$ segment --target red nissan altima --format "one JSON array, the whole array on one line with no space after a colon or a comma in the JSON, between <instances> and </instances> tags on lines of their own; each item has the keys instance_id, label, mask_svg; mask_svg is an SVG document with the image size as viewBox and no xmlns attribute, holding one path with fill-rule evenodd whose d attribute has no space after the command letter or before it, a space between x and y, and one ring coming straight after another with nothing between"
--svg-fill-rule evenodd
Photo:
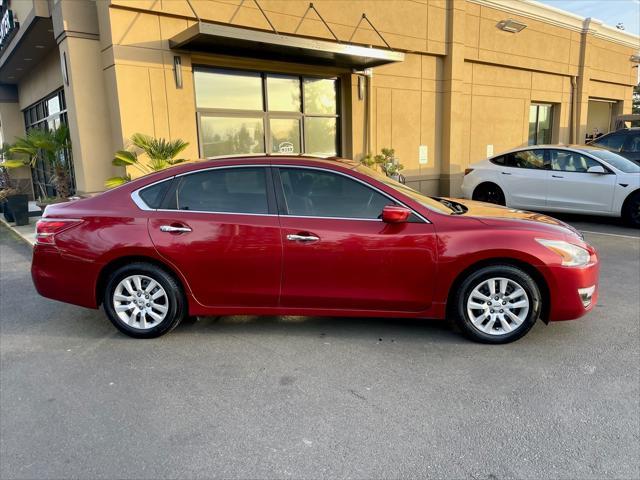
<instances>
[{"instance_id":1,"label":"red nissan altima","mask_svg":"<svg viewBox=\"0 0 640 480\"><path fill-rule=\"evenodd\" d=\"M544 322L579 318L594 307L598 292L598 260L596 252L575 229L548 216L476 202L426 196L353 161L294 157L259 157L220 159L184 164L144 177L97 196L48 207L37 227L37 242L33 251L32 274L36 288L42 296L90 308L102 308L119 331L137 338L157 337L173 329L185 316L232 315L236 314L404 317L445 319L452 316L466 336L485 343L505 343L523 337L540 317Z\"/></svg>"}]
</instances>

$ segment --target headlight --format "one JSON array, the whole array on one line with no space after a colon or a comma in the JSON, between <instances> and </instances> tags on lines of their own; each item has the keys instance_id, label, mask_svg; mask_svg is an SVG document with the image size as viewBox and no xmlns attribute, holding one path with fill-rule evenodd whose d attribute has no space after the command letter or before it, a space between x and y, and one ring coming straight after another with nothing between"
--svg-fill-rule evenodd
<instances>
[{"instance_id":1,"label":"headlight","mask_svg":"<svg viewBox=\"0 0 640 480\"><path fill-rule=\"evenodd\" d=\"M583 248L565 241L541 239L536 239L537 242L556 253L562 257L562 266L583 266L588 264L590 259L590 254L587 250Z\"/></svg>"}]
</instances>

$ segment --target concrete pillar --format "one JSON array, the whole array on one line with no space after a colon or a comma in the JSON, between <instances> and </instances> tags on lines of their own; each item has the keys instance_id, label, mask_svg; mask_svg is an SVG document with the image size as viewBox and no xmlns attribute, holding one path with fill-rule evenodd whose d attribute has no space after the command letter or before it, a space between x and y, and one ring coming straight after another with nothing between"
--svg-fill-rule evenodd
<instances>
[{"instance_id":1,"label":"concrete pillar","mask_svg":"<svg viewBox=\"0 0 640 480\"><path fill-rule=\"evenodd\" d=\"M463 116L464 105L463 96L465 46L464 42L465 28L465 13L466 3L455 0L447 0L447 21L446 54L444 62L442 121L442 157L440 183L440 195L460 196L463 172L460 162L463 157L462 137L464 133L463 124L460 120Z\"/></svg>"},{"instance_id":2,"label":"concrete pillar","mask_svg":"<svg viewBox=\"0 0 640 480\"><path fill-rule=\"evenodd\" d=\"M102 68L100 38L95 2L79 2L72 0L61 0L54 6L53 15L54 34L58 43L64 83L65 96L68 108L68 120L71 138L77 189L78 193L88 193L105 190L104 183L107 178L118 174L118 170L111 165L113 154L110 117L108 101L118 101L108 94Z\"/></svg>"},{"instance_id":3,"label":"concrete pillar","mask_svg":"<svg viewBox=\"0 0 640 480\"><path fill-rule=\"evenodd\" d=\"M597 32L599 27L602 26L602 22L588 17L584 22L581 36L580 53L580 61L577 82L577 98L576 133L577 131L576 143L584 143L587 132L587 124L589 104L589 92L591 77L590 67L591 41L592 35Z\"/></svg>"}]
</instances>

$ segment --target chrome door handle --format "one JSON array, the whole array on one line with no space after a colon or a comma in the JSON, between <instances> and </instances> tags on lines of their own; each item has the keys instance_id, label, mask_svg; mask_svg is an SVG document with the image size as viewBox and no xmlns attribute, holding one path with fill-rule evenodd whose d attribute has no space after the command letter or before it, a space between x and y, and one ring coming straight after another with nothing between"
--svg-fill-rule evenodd
<instances>
[{"instance_id":1,"label":"chrome door handle","mask_svg":"<svg viewBox=\"0 0 640 480\"><path fill-rule=\"evenodd\" d=\"M319 237L312 235L303 235L293 234L289 234L285 237L290 241L312 242L315 242L320 240L320 238Z\"/></svg>"},{"instance_id":2,"label":"chrome door handle","mask_svg":"<svg viewBox=\"0 0 640 480\"><path fill-rule=\"evenodd\" d=\"M160 227L160 231L164 232L175 233L185 233L190 232L193 230L189 227L179 227L168 225L163 225L161 226Z\"/></svg>"}]
</instances>

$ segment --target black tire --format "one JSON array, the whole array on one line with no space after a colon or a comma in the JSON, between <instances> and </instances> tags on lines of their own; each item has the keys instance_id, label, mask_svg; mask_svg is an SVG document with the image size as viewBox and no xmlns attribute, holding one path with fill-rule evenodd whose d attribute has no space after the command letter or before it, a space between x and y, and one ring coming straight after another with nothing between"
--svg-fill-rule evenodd
<instances>
[{"instance_id":1,"label":"black tire","mask_svg":"<svg viewBox=\"0 0 640 480\"><path fill-rule=\"evenodd\" d=\"M539 317L542 310L542 299L539 288L531 276L519 268L509 265L494 265L481 268L471 273L459 286L453 298L452 312L455 316L455 322L465 336L477 342L492 344L502 344L512 342L524 336L533 326ZM524 290L529 304L528 314L526 311L515 309L514 312L522 312L524 318L519 325L508 332L501 333L502 327L499 320L495 321L495 327L488 327L494 334L485 333L473 324L467 309L467 301L475 288L493 278L503 278L512 281ZM497 305L495 312L502 312L502 299L495 301ZM489 308L488 304L484 313L489 314ZM484 327L488 326L489 320L485 323ZM515 284L509 283L510 288Z\"/></svg>"},{"instance_id":2,"label":"black tire","mask_svg":"<svg viewBox=\"0 0 640 480\"><path fill-rule=\"evenodd\" d=\"M104 292L103 303L106 314L115 327L123 333L134 338L155 338L167 333L177 326L187 314L187 308L184 293L180 285L172 275L156 265L140 262L136 262L124 266L113 272L109 278ZM140 328L135 328L127 324L121 319L116 311L114 303L114 295L119 284L125 279L132 276L142 276L143 280L148 282L147 278L156 281L165 293L158 302L164 302L160 306L166 308L166 313L163 319L156 322L150 317L144 317L150 319L151 326L143 330L139 321L134 321ZM154 287L156 292L160 288Z\"/></svg>"},{"instance_id":3,"label":"black tire","mask_svg":"<svg viewBox=\"0 0 640 480\"><path fill-rule=\"evenodd\" d=\"M629 196L629 198L625 202L622 211L622 215L623 219L627 225L636 228L640 228L640 191L638 191Z\"/></svg>"},{"instance_id":4,"label":"black tire","mask_svg":"<svg viewBox=\"0 0 640 480\"><path fill-rule=\"evenodd\" d=\"M474 200L503 206L506 205L505 197L504 193L501 188L497 185L493 183L483 183L476 187L472 195L472 199Z\"/></svg>"}]
</instances>

